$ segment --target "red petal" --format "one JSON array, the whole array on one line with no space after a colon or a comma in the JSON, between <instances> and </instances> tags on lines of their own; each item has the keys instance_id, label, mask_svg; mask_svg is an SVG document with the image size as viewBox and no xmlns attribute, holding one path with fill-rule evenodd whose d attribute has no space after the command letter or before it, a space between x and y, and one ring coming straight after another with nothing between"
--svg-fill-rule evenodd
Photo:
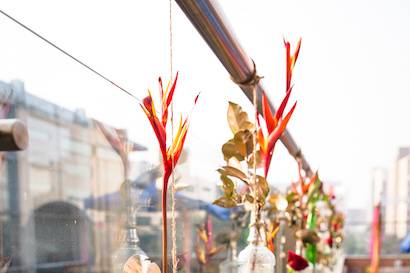
<instances>
[{"instance_id":1,"label":"red petal","mask_svg":"<svg viewBox=\"0 0 410 273\"><path fill-rule=\"evenodd\" d=\"M145 109L145 110L149 112L150 115L153 115L152 110L152 98L149 96L148 96L144 98L142 102L143 102L143 105L142 105Z\"/></svg>"},{"instance_id":2,"label":"red petal","mask_svg":"<svg viewBox=\"0 0 410 273\"><path fill-rule=\"evenodd\" d=\"M293 55L291 55L290 50L291 50L291 46L289 42L285 40L284 41L285 46L286 50L286 91L288 91L291 86L292 76L293 69L298 57L300 51L301 43L301 37L298 41L295 51Z\"/></svg>"},{"instance_id":3,"label":"red petal","mask_svg":"<svg viewBox=\"0 0 410 273\"><path fill-rule=\"evenodd\" d=\"M162 124L165 129L167 124L168 118L168 107L164 107L162 114Z\"/></svg>"},{"instance_id":4,"label":"red petal","mask_svg":"<svg viewBox=\"0 0 410 273\"><path fill-rule=\"evenodd\" d=\"M285 117L285 118L280 121L279 124L271 134L269 135L268 140L268 149L266 150L270 151L274 149L273 148L275 144L282 134L286 128L287 124L290 119L290 118L292 115L297 103L295 101L295 103L291 109Z\"/></svg>"},{"instance_id":5,"label":"red petal","mask_svg":"<svg viewBox=\"0 0 410 273\"><path fill-rule=\"evenodd\" d=\"M292 251L288 251L288 265L294 270L299 271L303 270L309 266L309 265L306 259L299 255L298 255Z\"/></svg>"},{"instance_id":6,"label":"red petal","mask_svg":"<svg viewBox=\"0 0 410 273\"><path fill-rule=\"evenodd\" d=\"M282 117L284 111L288 102L292 89L292 86L287 92L283 100L282 101L280 106L275 114L275 118L276 122L280 120Z\"/></svg>"},{"instance_id":7,"label":"red petal","mask_svg":"<svg viewBox=\"0 0 410 273\"><path fill-rule=\"evenodd\" d=\"M297 62L295 61L297 61L300 50L302 39L303 38L299 38L295 51L295 53L293 55L293 60L294 58L293 65Z\"/></svg>"},{"instance_id":8,"label":"red petal","mask_svg":"<svg viewBox=\"0 0 410 273\"><path fill-rule=\"evenodd\" d=\"M330 236L327 240L327 244L331 247L333 247L333 238Z\"/></svg>"},{"instance_id":9,"label":"red petal","mask_svg":"<svg viewBox=\"0 0 410 273\"><path fill-rule=\"evenodd\" d=\"M291 70L292 72L291 64L290 47L290 43L285 40L284 41L286 52L286 91L289 90L291 82Z\"/></svg>"},{"instance_id":10,"label":"red petal","mask_svg":"<svg viewBox=\"0 0 410 273\"><path fill-rule=\"evenodd\" d=\"M267 177L270 165L270 164L272 157L273 153L273 149L265 155L264 160L264 176Z\"/></svg>"},{"instance_id":11,"label":"red petal","mask_svg":"<svg viewBox=\"0 0 410 273\"><path fill-rule=\"evenodd\" d=\"M265 94L263 94L262 99L262 106L263 114L266 124L268 131L268 133L271 133L273 131L277 124L277 120L275 120L270 108L268 100Z\"/></svg>"},{"instance_id":12,"label":"red petal","mask_svg":"<svg viewBox=\"0 0 410 273\"><path fill-rule=\"evenodd\" d=\"M306 185L304 185L303 190L304 193L307 193L310 187L318 178L318 172L315 172L315 173L311 178L308 184Z\"/></svg>"},{"instance_id":13,"label":"red petal","mask_svg":"<svg viewBox=\"0 0 410 273\"><path fill-rule=\"evenodd\" d=\"M160 76L158 79L160 89L160 93L161 101L162 102L164 94L162 80Z\"/></svg>"},{"instance_id":14,"label":"red petal","mask_svg":"<svg viewBox=\"0 0 410 273\"><path fill-rule=\"evenodd\" d=\"M166 101L166 105L169 106L170 102L171 103L175 89L178 77L178 73L179 74L177 71L175 79L169 93Z\"/></svg>"},{"instance_id":15,"label":"red petal","mask_svg":"<svg viewBox=\"0 0 410 273\"><path fill-rule=\"evenodd\" d=\"M166 158L166 134L165 127L162 126L162 124L157 117L153 114L152 103L152 99L149 95L147 97L143 99L143 105L141 105L148 118L156 136L159 143L160 148L163 158Z\"/></svg>"}]
</instances>

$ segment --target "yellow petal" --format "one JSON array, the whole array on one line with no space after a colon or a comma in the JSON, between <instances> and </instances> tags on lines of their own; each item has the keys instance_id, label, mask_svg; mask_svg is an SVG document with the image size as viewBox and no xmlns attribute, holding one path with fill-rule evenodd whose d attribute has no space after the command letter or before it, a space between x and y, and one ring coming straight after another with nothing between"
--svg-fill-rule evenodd
<instances>
[{"instance_id":1,"label":"yellow petal","mask_svg":"<svg viewBox=\"0 0 410 273\"><path fill-rule=\"evenodd\" d=\"M176 134L172 144L169 150L168 151L168 158L169 158L179 150L179 149L182 144L183 137L185 134L188 128L186 121L183 125L182 120L182 116L181 116L178 130Z\"/></svg>"},{"instance_id":2,"label":"yellow petal","mask_svg":"<svg viewBox=\"0 0 410 273\"><path fill-rule=\"evenodd\" d=\"M149 89L148 92L149 96L151 99L152 114L155 118L156 116L156 111L154 101L152 97L151 91Z\"/></svg>"}]
</instances>

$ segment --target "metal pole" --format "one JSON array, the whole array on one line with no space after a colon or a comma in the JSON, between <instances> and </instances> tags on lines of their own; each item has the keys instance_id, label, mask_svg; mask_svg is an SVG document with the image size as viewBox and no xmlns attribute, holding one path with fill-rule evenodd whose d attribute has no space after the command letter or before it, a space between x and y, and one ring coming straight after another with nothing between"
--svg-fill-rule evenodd
<instances>
[{"instance_id":1,"label":"metal pole","mask_svg":"<svg viewBox=\"0 0 410 273\"><path fill-rule=\"evenodd\" d=\"M175 0L191 22L226 69L234 82L245 82L251 79L255 72L255 66L251 58L245 52L236 38L217 1L213 0ZM312 175L312 171L307 161L287 129L282 136L281 141L291 155L295 158L301 159L303 168L307 175ZM258 100L258 110L262 114L262 106L261 102L263 93L268 94L262 84L258 84L257 88ZM242 86L241 89L252 103L252 91L250 87ZM270 99L269 101L271 108L275 111Z\"/></svg>"}]
</instances>

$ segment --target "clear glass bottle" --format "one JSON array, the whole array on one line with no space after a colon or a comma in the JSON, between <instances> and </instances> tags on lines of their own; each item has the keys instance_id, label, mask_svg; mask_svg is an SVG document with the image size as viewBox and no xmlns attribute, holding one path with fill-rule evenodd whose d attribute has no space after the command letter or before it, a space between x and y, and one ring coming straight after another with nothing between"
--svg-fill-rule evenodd
<instances>
[{"instance_id":1,"label":"clear glass bottle","mask_svg":"<svg viewBox=\"0 0 410 273\"><path fill-rule=\"evenodd\" d=\"M142 271L139 272L148 272L151 263L145 252L140 248L138 244L139 240L137 233L136 224L136 219L135 214L132 208L128 208L127 223L125 230L125 238L118 249L112 256L112 272L116 273L133 272L129 269L134 268L138 268Z\"/></svg>"},{"instance_id":2,"label":"clear glass bottle","mask_svg":"<svg viewBox=\"0 0 410 273\"><path fill-rule=\"evenodd\" d=\"M237 252L237 242L235 241L231 241L228 248L227 257L219 266L219 273L238 273L238 269Z\"/></svg>"},{"instance_id":3,"label":"clear glass bottle","mask_svg":"<svg viewBox=\"0 0 410 273\"><path fill-rule=\"evenodd\" d=\"M138 245L139 240L135 228L131 228L127 230L127 239L113 255L112 258L112 265L114 273L123 273L125 270L126 264L131 262L138 263L142 268L146 267L143 265L150 261L145 253Z\"/></svg>"},{"instance_id":4,"label":"clear glass bottle","mask_svg":"<svg viewBox=\"0 0 410 273\"><path fill-rule=\"evenodd\" d=\"M266 247L266 235L264 227L262 220L257 221L256 219L261 217L256 217L256 213L252 211L250 225L250 230L248 238L248 246L239 253L238 258L238 262L239 268L238 273L275 273L275 263L276 263L274 254Z\"/></svg>"}]
</instances>

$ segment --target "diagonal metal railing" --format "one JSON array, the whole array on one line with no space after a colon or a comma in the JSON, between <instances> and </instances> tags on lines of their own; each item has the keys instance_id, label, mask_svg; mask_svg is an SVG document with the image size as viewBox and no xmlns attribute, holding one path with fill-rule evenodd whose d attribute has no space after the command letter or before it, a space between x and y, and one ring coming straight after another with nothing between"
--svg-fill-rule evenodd
<instances>
[{"instance_id":1,"label":"diagonal metal railing","mask_svg":"<svg viewBox=\"0 0 410 273\"><path fill-rule=\"evenodd\" d=\"M252 79L256 72L256 67L251 59L246 53L237 40L232 29L218 4L216 0L175 0L185 14L218 58L230 75L234 82L246 82ZM310 166L288 130L286 130L280 140L292 156L302 161L302 167L309 176L313 173ZM259 112L262 113L262 108L261 99L263 93L268 94L263 86L260 82L257 87L258 105ZM251 102L253 98L251 86L240 85L240 87ZM275 109L270 99L269 100L270 108Z\"/></svg>"}]
</instances>

